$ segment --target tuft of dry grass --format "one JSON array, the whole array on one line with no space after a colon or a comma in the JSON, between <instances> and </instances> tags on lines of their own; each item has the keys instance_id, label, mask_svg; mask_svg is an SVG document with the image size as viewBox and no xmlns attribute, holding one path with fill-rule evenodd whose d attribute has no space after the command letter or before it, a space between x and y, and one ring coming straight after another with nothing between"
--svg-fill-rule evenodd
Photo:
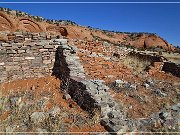
<instances>
[{"instance_id":1,"label":"tuft of dry grass","mask_svg":"<svg viewBox=\"0 0 180 135\"><path fill-rule=\"evenodd\" d=\"M131 67L134 71L134 72L138 74L144 72L151 64L149 61L145 60L143 61L135 57L127 56L123 61L123 62L126 66Z\"/></svg>"}]
</instances>

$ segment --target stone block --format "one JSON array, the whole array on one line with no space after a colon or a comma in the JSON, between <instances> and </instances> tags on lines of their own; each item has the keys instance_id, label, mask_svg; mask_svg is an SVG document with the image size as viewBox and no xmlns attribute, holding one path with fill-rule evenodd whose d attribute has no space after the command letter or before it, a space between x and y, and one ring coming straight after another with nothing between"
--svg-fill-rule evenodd
<instances>
[{"instance_id":1,"label":"stone block","mask_svg":"<svg viewBox=\"0 0 180 135\"><path fill-rule=\"evenodd\" d=\"M34 60L36 58L34 57L25 57L26 60Z\"/></svg>"},{"instance_id":2,"label":"stone block","mask_svg":"<svg viewBox=\"0 0 180 135\"><path fill-rule=\"evenodd\" d=\"M112 111L107 114L109 118L116 118L119 114L119 112L118 112L114 110L115 111Z\"/></svg>"},{"instance_id":3,"label":"stone block","mask_svg":"<svg viewBox=\"0 0 180 135\"><path fill-rule=\"evenodd\" d=\"M27 51L23 50L18 50L18 53L25 53Z\"/></svg>"},{"instance_id":4,"label":"stone block","mask_svg":"<svg viewBox=\"0 0 180 135\"><path fill-rule=\"evenodd\" d=\"M16 65L17 66L6 66L6 71L18 70L22 68L21 67Z\"/></svg>"},{"instance_id":5,"label":"stone block","mask_svg":"<svg viewBox=\"0 0 180 135\"><path fill-rule=\"evenodd\" d=\"M43 63L46 64L50 64L51 62L51 60L43 60Z\"/></svg>"},{"instance_id":6,"label":"stone block","mask_svg":"<svg viewBox=\"0 0 180 135\"><path fill-rule=\"evenodd\" d=\"M27 41L31 41L33 39L29 37L25 37L24 40Z\"/></svg>"},{"instance_id":7,"label":"stone block","mask_svg":"<svg viewBox=\"0 0 180 135\"><path fill-rule=\"evenodd\" d=\"M67 44L67 39L55 39L54 42L60 42L62 44Z\"/></svg>"},{"instance_id":8,"label":"stone block","mask_svg":"<svg viewBox=\"0 0 180 135\"><path fill-rule=\"evenodd\" d=\"M26 50L31 48L28 46L23 46L19 48L22 50Z\"/></svg>"},{"instance_id":9,"label":"stone block","mask_svg":"<svg viewBox=\"0 0 180 135\"><path fill-rule=\"evenodd\" d=\"M24 60L24 57L13 57L13 61L15 61L15 62Z\"/></svg>"},{"instance_id":10,"label":"stone block","mask_svg":"<svg viewBox=\"0 0 180 135\"><path fill-rule=\"evenodd\" d=\"M0 66L0 72L4 71L5 69L5 67L4 66Z\"/></svg>"},{"instance_id":11,"label":"stone block","mask_svg":"<svg viewBox=\"0 0 180 135\"><path fill-rule=\"evenodd\" d=\"M6 64L4 62L0 62L0 66L2 66Z\"/></svg>"},{"instance_id":12,"label":"stone block","mask_svg":"<svg viewBox=\"0 0 180 135\"><path fill-rule=\"evenodd\" d=\"M7 77L0 77L0 83L7 81Z\"/></svg>"},{"instance_id":13,"label":"stone block","mask_svg":"<svg viewBox=\"0 0 180 135\"><path fill-rule=\"evenodd\" d=\"M3 71L0 72L0 76L3 77L3 76L7 76L7 72L3 70Z\"/></svg>"},{"instance_id":14,"label":"stone block","mask_svg":"<svg viewBox=\"0 0 180 135\"><path fill-rule=\"evenodd\" d=\"M55 47L51 45L45 45L44 48L47 49L53 49Z\"/></svg>"},{"instance_id":15,"label":"stone block","mask_svg":"<svg viewBox=\"0 0 180 135\"><path fill-rule=\"evenodd\" d=\"M43 49L43 46L31 46L31 50L34 50Z\"/></svg>"},{"instance_id":16,"label":"stone block","mask_svg":"<svg viewBox=\"0 0 180 135\"><path fill-rule=\"evenodd\" d=\"M21 43L15 43L11 45L13 46L17 46L19 48L23 46L25 44Z\"/></svg>"},{"instance_id":17,"label":"stone block","mask_svg":"<svg viewBox=\"0 0 180 135\"><path fill-rule=\"evenodd\" d=\"M39 52L47 52L49 50L47 49L39 49Z\"/></svg>"},{"instance_id":18,"label":"stone block","mask_svg":"<svg viewBox=\"0 0 180 135\"><path fill-rule=\"evenodd\" d=\"M70 95L66 93L66 94L63 95L63 99L67 100L72 98L71 97Z\"/></svg>"},{"instance_id":19,"label":"stone block","mask_svg":"<svg viewBox=\"0 0 180 135\"><path fill-rule=\"evenodd\" d=\"M0 49L0 55L5 54L6 54L6 50L4 50Z\"/></svg>"},{"instance_id":20,"label":"stone block","mask_svg":"<svg viewBox=\"0 0 180 135\"><path fill-rule=\"evenodd\" d=\"M4 47L12 47L12 44L6 43L1 43L1 46Z\"/></svg>"},{"instance_id":21,"label":"stone block","mask_svg":"<svg viewBox=\"0 0 180 135\"><path fill-rule=\"evenodd\" d=\"M54 52L52 53L56 52L56 49L52 48L54 49L49 49L48 48L49 52Z\"/></svg>"},{"instance_id":22,"label":"stone block","mask_svg":"<svg viewBox=\"0 0 180 135\"><path fill-rule=\"evenodd\" d=\"M18 53L14 50L7 50L7 54L15 54Z\"/></svg>"},{"instance_id":23,"label":"stone block","mask_svg":"<svg viewBox=\"0 0 180 135\"><path fill-rule=\"evenodd\" d=\"M56 50L59 46L60 45L54 45L54 47Z\"/></svg>"}]
</instances>

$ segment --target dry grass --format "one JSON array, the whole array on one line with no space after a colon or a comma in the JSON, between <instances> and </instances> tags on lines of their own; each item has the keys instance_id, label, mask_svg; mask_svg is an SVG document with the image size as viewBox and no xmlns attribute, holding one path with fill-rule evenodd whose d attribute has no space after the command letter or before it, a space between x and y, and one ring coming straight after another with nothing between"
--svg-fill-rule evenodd
<instances>
[{"instance_id":1,"label":"dry grass","mask_svg":"<svg viewBox=\"0 0 180 135\"><path fill-rule=\"evenodd\" d=\"M134 71L134 72L138 74L144 72L146 70L148 66L150 66L151 63L150 62L146 60L146 61L139 60L139 59L135 57L127 56L123 61L123 62L126 66L131 67Z\"/></svg>"},{"instance_id":2,"label":"dry grass","mask_svg":"<svg viewBox=\"0 0 180 135\"><path fill-rule=\"evenodd\" d=\"M168 54L170 53L164 53L161 55L168 59L168 61L171 61L177 64L180 64L180 54L176 53L177 54L173 53Z\"/></svg>"},{"instance_id":3,"label":"dry grass","mask_svg":"<svg viewBox=\"0 0 180 135\"><path fill-rule=\"evenodd\" d=\"M63 93L59 90L60 82L53 77L49 77L49 79L44 78L40 79L22 81L18 82L18 81L13 82L2 85L4 87L0 90L4 92L0 100L0 132L70 132L75 126L76 128L72 131L83 131L83 128L86 127L88 133L90 130L95 132L99 131L103 131L103 129L99 123L99 113L95 113L92 117L88 115L88 113L84 111L71 99L67 100L63 99ZM34 121L31 115L35 112L40 112L44 114L43 119ZM51 113L55 111L57 113Z\"/></svg>"}]
</instances>

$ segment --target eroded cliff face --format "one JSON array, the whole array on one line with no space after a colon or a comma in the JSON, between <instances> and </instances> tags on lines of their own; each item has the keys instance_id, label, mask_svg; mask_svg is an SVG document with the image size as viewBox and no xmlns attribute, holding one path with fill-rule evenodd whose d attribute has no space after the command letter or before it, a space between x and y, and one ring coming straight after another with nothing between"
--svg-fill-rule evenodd
<instances>
[{"instance_id":1,"label":"eroded cliff face","mask_svg":"<svg viewBox=\"0 0 180 135\"><path fill-rule=\"evenodd\" d=\"M140 48L146 48L144 49L151 48L156 48L156 47L171 51L172 51L176 48L170 44L162 38L156 35L157 34L145 33L121 33L109 32L105 32L100 30L96 30L78 26L67 25L66 28L68 32L68 37L71 38L81 39L84 40L84 39L91 40L96 39L104 41L107 41L116 44L128 45Z\"/></svg>"},{"instance_id":2,"label":"eroded cliff face","mask_svg":"<svg viewBox=\"0 0 180 135\"><path fill-rule=\"evenodd\" d=\"M58 23L54 21L55 20L51 21L44 20L40 17L34 17L26 15L20 15L20 17L16 11L12 11L8 15L7 11L1 11L0 14L0 31L6 31L11 32L20 31L24 31L36 33L41 32L47 32L55 35L64 36L70 39L75 39L90 40L90 41L98 39L98 40L107 41L116 44L128 45L136 47L145 48L151 48L156 47L170 51L173 51L175 48L163 39L155 34L147 33L124 33L112 32L94 29L80 26L69 23Z\"/></svg>"},{"instance_id":3,"label":"eroded cliff face","mask_svg":"<svg viewBox=\"0 0 180 135\"><path fill-rule=\"evenodd\" d=\"M67 32L66 28L60 26L52 25L48 23L44 22L40 22L36 21L31 18L27 17L18 17L14 15L5 13L6 12L1 11L0 14L0 31L14 32L19 31L23 31L35 33L42 32L46 32L58 35L67 36Z\"/></svg>"}]
</instances>

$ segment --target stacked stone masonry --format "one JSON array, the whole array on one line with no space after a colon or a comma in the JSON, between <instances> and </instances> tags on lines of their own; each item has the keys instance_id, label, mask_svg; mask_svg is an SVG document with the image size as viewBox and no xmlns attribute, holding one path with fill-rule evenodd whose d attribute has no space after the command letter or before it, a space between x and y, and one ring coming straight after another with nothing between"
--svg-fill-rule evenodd
<instances>
[{"instance_id":1,"label":"stacked stone masonry","mask_svg":"<svg viewBox=\"0 0 180 135\"><path fill-rule=\"evenodd\" d=\"M126 57L130 50L123 51L123 50L119 49L117 53L115 47L111 47L114 49L108 52L102 51L107 44L98 43L96 45L91 42L83 43L85 42L80 41L74 42L75 44L70 45L66 39L58 39L45 33L38 33L34 34L30 33L22 33L20 32L8 35L8 42L0 42L0 83L13 80L20 79L25 79L31 77L42 77L51 74L56 76L61 79L62 83L61 88L66 92L70 94L71 96L82 108L92 114L97 108L100 112L101 118L101 123L108 131L113 132L119 132L134 131L139 127L143 126L142 122L137 121L133 120L127 118L126 113L120 103L117 103L113 98L109 91L109 87L105 85L106 77L110 78L114 77L114 79L121 78L121 73L131 74L131 72L127 70L127 68L118 63L118 59L122 59ZM102 50L98 50L100 45ZM123 52L120 56L120 51L120 50ZM80 46L78 42L82 42ZM101 73L99 74L99 70Z\"/></svg>"},{"instance_id":2,"label":"stacked stone masonry","mask_svg":"<svg viewBox=\"0 0 180 135\"><path fill-rule=\"evenodd\" d=\"M56 48L60 45L60 42L56 42L56 41L55 37L54 39L48 38L48 35L41 33L34 34L26 33L19 33L21 32L12 34L13 38L7 42L1 42L0 45L0 73L1 79L0 77L0 82L2 82L19 79L23 79L31 77L42 77L48 75L52 73L52 69L54 65Z\"/></svg>"},{"instance_id":3,"label":"stacked stone masonry","mask_svg":"<svg viewBox=\"0 0 180 135\"><path fill-rule=\"evenodd\" d=\"M55 74L60 73L59 77L60 75L61 80L63 80L62 87L64 91L68 92L75 101L85 110L91 113L96 109L94 108L98 108L101 114L101 123L108 131L113 132L124 132L131 128L127 126L129 125L133 125L134 123L127 119L126 115L121 106L121 105L116 102L112 97L109 91L109 87L106 86L103 80L96 80L88 79L85 74L84 70L79 58L76 53L78 52L78 49L74 46L66 45L62 45L64 46L59 46L57 51L58 55L55 56L61 60L55 60L61 62L56 64L60 66L59 70L61 71L57 71L57 69L54 69ZM133 128L130 129L133 130Z\"/></svg>"},{"instance_id":4,"label":"stacked stone masonry","mask_svg":"<svg viewBox=\"0 0 180 135\"><path fill-rule=\"evenodd\" d=\"M133 80L131 79L135 77L132 74L132 70L130 69L122 63L122 60L126 58L130 51L132 51L131 49L123 48L125 47L115 46L106 42L98 41L74 41L74 44L79 48L78 55L79 56L84 68L86 75L88 76L92 79L100 79L105 81L106 82L112 82L116 80L116 79L120 79Z\"/></svg>"}]
</instances>

